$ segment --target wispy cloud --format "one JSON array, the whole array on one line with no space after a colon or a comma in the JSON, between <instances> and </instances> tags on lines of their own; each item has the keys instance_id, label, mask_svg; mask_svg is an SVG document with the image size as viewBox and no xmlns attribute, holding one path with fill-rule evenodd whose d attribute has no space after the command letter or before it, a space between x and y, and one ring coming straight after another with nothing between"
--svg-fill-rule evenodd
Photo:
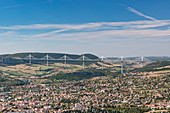
<instances>
[{"instance_id":1,"label":"wispy cloud","mask_svg":"<svg viewBox=\"0 0 170 113\"><path fill-rule=\"evenodd\" d=\"M16 35L16 32L12 31L8 31L6 32L0 33L0 37L4 37L9 36Z\"/></svg>"},{"instance_id":2,"label":"wispy cloud","mask_svg":"<svg viewBox=\"0 0 170 113\"><path fill-rule=\"evenodd\" d=\"M121 40L138 39L150 39L150 38L154 40L155 39L164 40L168 40L165 38L161 38L165 36L170 36L170 30L156 30L152 29L142 30L137 30L129 29L127 30L110 30L90 32L86 32L70 33L53 34L47 36L39 37L38 39L53 40L103 40L108 41ZM169 40L170 42L170 39L168 39ZM35 39L34 37L33 39ZM121 38L122 37L124 38ZM156 38L153 38L154 37Z\"/></svg>"},{"instance_id":3,"label":"wispy cloud","mask_svg":"<svg viewBox=\"0 0 170 113\"><path fill-rule=\"evenodd\" d=\"M7 6L1 7L0 8L1 9L15 8L19 7L28 6L41 4L48 3L52 2L54 0L49 0L42 2L37 2L36 4L36 2L33 4L19 4Z\"/></svg>"},{"instance_id":4,"label":"wispy cloud","mask_svg":"<svg viewBox=\"0 0 170 113\"><path fill-rule=\"evenodd\" d=\"M79 25L69 24L39 24L29 25L19 26L21 25L16 26L4 27L0 27L1 30L13 31L17 32L17 36L15 37L21 37L31 39L29 38L36 39L42 39L67 40L65 39L70 40L89 39L101 39L106 38L104 39L119 37L133 37L131 38L138 37L153 37L164 36L168 36L170 35L170 31L168 27L170 26L170 20L162 20L161 22L153 21L142 21L122 22L109 22L95 23L77 24ZM42 29L49 30L51 31L49 32L39 33L38 31ZM23 34L21 30L28 30L26 31L31 33L27 35ZM37 30L37 34L31 34L32 30ZM162 28L164 29L159 29Z\"/></svg>"},{"instance_id":5,"label":"wispy cloud","mask_svg":"<svg viewBox=\"0 0 170 113\"><path fill-rule=\"evenodd\" d=\"M0 9L2 9L13 8L25 6L27 4L21 4L19 5L14 5L10 6L0 7Z\"/></svg>"},{"instance_id":6,"label":"wispy cloud","mask_svg":"<svg viewBox=\"0 0 170 113\"><path fill-rule=\"evenodd\" d=\"M154 18L146 15L136 10L131 7L128 7L128 10L140 16L144 17L148 19L150 19L154 21L156 21L158 20Z\"/></svg>"},{"instance_id":7,"label":"wispy cloud","mask_svg":"<svg viewBox=\"0 0 170 113\"><path fill-rule=\"evenodd\" d=\"M115 40L119 40L133 38L155 37L159 37L170 36L170 28L169 30L170 24L170 20L158 20L152 17L146 15L128 6L128 10L136 14L151 20L132 21L128 22L98 22L94 23L74 24L39 24L27 25L23 25L7 26L9 27L4 26L0 26L0 30L7 31L6 34L7 32L8 37L19 37L24 39L29 39L40 40L38 39L47 40L79 40L84 39L82 40L96 39L105 40L103 39ZM30 34L23 34L21 30L27 30L27 33L31 32L30 33ZM42 34L41 30L48 30ZM33 30L34 32L37 30L36 34L33 34L32 33ZM15 32L15 34L11 35L10 32ZM1 37L5 35L1 34L0 34ZM127 37L125 38L119 38L121 37Z\"/></svg>"},{"instance_id":8,"label":"wispy cloud","mask_svg":"<svg viewBox=\"0 0 170 113\"><path fill-rule=\"evenodd\" d=\"M41 24L25 25L19 25L6 27L2 26L0 26L0 29L13 30L29 30L36 29L34 30L39 29L64 29L71 30L69 29L79 30L86 29L84 30L89 29L101 29L106 28L117 29L121 27L126 28L145 28L158 27L170 25L170 20L153 21L148 20L144 20L142 21L138 21L122 22L103 22L93 23L77 24Z\"/></svg>"}]
</instances>

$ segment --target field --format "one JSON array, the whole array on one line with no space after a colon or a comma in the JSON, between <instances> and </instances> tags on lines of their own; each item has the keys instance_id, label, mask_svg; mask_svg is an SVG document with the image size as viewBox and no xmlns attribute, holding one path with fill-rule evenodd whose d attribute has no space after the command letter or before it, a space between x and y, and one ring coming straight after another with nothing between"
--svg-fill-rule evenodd
<instances>
[{"instance_id":1,"label":"field","mask_svg":"<svg viewBox=\"0 0 170 113\"><path fill-rule=\"evenodd\" d=\"M46 79L52 76L60 76L62 75L68 77L67 72L68 74L72 73L77 72L83 69L82 62L76 64L72 63L67 64L66 70L64 67L65 64L60 62L61 63L50 63L49 66L46 66L46 64L31 64L31 65L27 63L23 64L11 65L4 66L0 66L0 70L1 84L5 83L12 81L12 82L18 80L22 82L20 83L27 81L35 81L39 83L43 82L49 82L53 81L50 79ZM147 65L142 68L141 66L143 66L138 62L124 62L124 72L132 72L139 69L144 70L141 72L146 72L148 73L144 76L153 77L161 76L163 74L161 73L166 73L170 72L170 65L160 65L155 67L155 65L149 64L144 64ZM108 61L103 63L104 69L105 70L112 73L120 73L121 69L121 63L119 62L110 62ZM102 62L86 63L85 61L85 69L86 71L94 69L97 70L102 70ZM150 72L147 67L146 69L144 68L149 66ZM62 77L55 77L58 78L62 79ZM92 77L91 75L88 77ZM75 78L76 80L79 78Z\"/></svg>"},{"instance_id":2,"label":"field","mask_svg":"<svg viewBox=\"0 0 170 113\"><path fill-rule=\"evenodd\" d=\"M77 70L82 70L83 66L82 65L74 64L67 64L67 69L64 68L64 64L62 63L53 63L48 66L39 64L21 64L9 66L0 66L1 76L1 78L5 78L11 81L19 80L23 81L28 80L32 80L36 79L39 83L47 81L50 81L44 78L59 74L60 73L71 73L79 71ZM86 65L85 68L88 69L97 69L101 70L101 65L103 65L99 62L95 63L91 63L90 65ZM113 70L113 69L120 70L117 66L117 63L115 67L113 64L105 63L104 64L104 69L109 68Z\"/></svg>"}]
</instances>

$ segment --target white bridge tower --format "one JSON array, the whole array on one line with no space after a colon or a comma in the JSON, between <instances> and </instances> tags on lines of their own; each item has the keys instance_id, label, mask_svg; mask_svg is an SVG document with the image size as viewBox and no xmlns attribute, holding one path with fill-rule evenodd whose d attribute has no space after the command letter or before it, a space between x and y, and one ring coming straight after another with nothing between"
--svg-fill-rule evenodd
<instances>
[{"instance_id":1,"label":"white bridge tower","mask_svg":"<svg viewBox=\"0 0 170 113\"><path fill-rule=\"evenodd\" d=\"M121 74L123 74L123 56L121 56Z\"/></svg>"},{"instance_id":2,"label":"white bridge tower","mask_svg":"<svg viewBox=\"0 0 170 113\"><path fill-rule=\"evenodd\" d=\"M30 53L29 56L29 64L31 64L32 55Z\"/></svg>"},{"instance_id":3,"label":"white bridge tower","mask_svg":"<svg viewBox=\"0 0 170 113\"><path fill-rule=\"evenodd\" d=\"M102 69L103 71L104 67L103 57L103 55L101 59L102 61Z\"/></svg>"},{"instance_id":4,"label":"white bridge tower","mask_svg":"<svg viewBox=\"0 0 170 113\"><path fill-rule=\"evenodd\" d=\"M142 55L141 57L141 65L143 68L144 61L144 57Z\"/></svg>"},{"instance_id":5,"label":"white bridge tower","mask_svg":"<svg viewBox=\"0 0 170 113\"><path fill-rule=\"evenodd\" d=\"M66 70L67 66L66 65L67 61L67 57L68 56L64 55L64 67Z\"/></svg>"},{"instance_id":6,"label":"white bridge tower","mask_svg":"<svg viewBox=\"0 0 170 113\"><path fill-rule=\"evenodd\" d=\"M46 63L47 67L49 65L48 61L49 57L48 53L46 56L47 64Z\"/></svg>"},{"instance_id":7,"label":"white bridge tower","mask_svg":"<svg viewBox=\"0 0 170 113\"><path fill-rule=\"evenodd\" d=\"M84 63L85 57L83 53L83 69L85 69L85 61Z\"/></svg>"}]
</instances>

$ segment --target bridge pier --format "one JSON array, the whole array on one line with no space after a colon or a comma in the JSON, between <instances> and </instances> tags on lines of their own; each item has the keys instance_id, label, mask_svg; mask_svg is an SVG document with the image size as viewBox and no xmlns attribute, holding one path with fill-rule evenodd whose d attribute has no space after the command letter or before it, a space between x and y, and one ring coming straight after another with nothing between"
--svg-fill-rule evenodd
<instances>
[{"instance_id":1,"label":"bridge pier","mask_svg":"<svg viewBox=\"0 0 170 113\"><path fill-rule=\"evenodd\" d=\"M65 62L64 60L64 67L66 70L67 66L66 67L67 60L67 56L65 54L64 58Z\"/></svg>"},{"instance_id":2,"label":"bridge pier","mask_svg":"<svg viewBox=\"0 0 170 113\"><path fill-rule=\"evenodd\" d=\"M101 64L101 68L103 71L105 67L106 68L105 66L104 68L104 60L107 60L106 58L104 59L103 55L101 58L92 59L85 56L84 54L77 58L70 58L70 57L65 55L60 57L61 58L54 58L48 55L48 54L45 56L41 58L37 58L32 55L34 55L33 53L29 53L28 56L27 56L24 58L18 58L16 59L27 60L26 62L29 62L27 63L32 64L32 60L33 61L37 60L36 61L40 60L41 61L46 62L46 66L49 66L49 61L59 61L63 62L63 68L65 68L66 70L67 66L67 61L77 61L81 63L82 61L82 69L85 69L85 64L87 60L87 62L91 61L95 62L99 62L103 63ZM122 75L124 72L124 61L126 61L126 57L125 59L123 56L117 58L116 56L116 61L121 61L120 72ZM140 64L138 65L141 65L142 68L144 65L145 62L146 64L149 60L151 62L150 60L145 57L145 59L143 56L136 58ZM1 58L0 62L2 62L6 61L6 58ZM108 58L109 62L110 60Z\"/></svg>"},{"instance_id":3,"label":"bridge pier","mask_svg":"<svg viewBox=\"0 0 170 113\"><path fill-rule=\"evenodd\" d=\"M142 57L141 55L141 67L143 67L144 59L143 55Z\"/></svg>"},{"instance_id":4,"label":"bridge pier","mask_svg":"<svg viewBox=\"0 0 170 113\"><path fill-rule=\"evenodd\" d=\"M83 54L83 71L85 68L85 61L84 63L85 58Z\"/></svg>"},{"instance_id":5,"label":"bridge pier","mask_svg":"<svg viewBox=\"0 0 170 113\"><path fill-rule=\"evenodd\" d=\"M103 55L102 57L102 71L104 67L103 65L104 65L103 59Z\"/></svg>"},{"instance_id":6,"label":"bridge pier","mask_svg":"<svg viewBox=\"0 0 170 113\"><path fill-rule=\"evenodd\" d=\"M29 54L29 64L31 64L31 58L32 58L31 54Z\"/></svg>"},{"instance_id":7,"label":"bridge pier","mask_svg":"<svg viewBox=\"0 0 170 113\"><path fill-rule=\"evenodd\" d=\"M47 53L46 57L47 59L47 65L46 63L47 67L49 65L48 61L49 57Z\"/></svg>"},{"instance_id":8,"label":"bridge pier","mask_svg":"<svg viewBox=\"0 0 170 113\"><path fill-rule=\"evenodd\" d=\"M30 53L27 57L26 55L26 58L21 58L19 59L27 60L29 64L32 64L33 59L34 61L37 60L35 61L41 60L39 61L44 61L47 63L44 65L49 66L49 61L55 60L58 61L63 61L64 68L66 69L67 67L67 60L70 61L75 61L82 62L82 69L85 69L85 65L86 61L88 61L101 62L102 61L102 71L104 68L104 62L103 57L101 61L101 59L97 58L95 59L91 59L87 57L84 55L81 56L81 57L74 59L75 58L71 58L65 55L60 58L54 58L48 55L48 54L41 58L37 58L35 57L31 54Z\"/></svg>"},{"instance_id":9,"label":"bridge pier","mask_svg":"<svg viewBox=\"0 0 170 113\"><path fill-rule=\"evenodd\" d=\"M121 74L125 73L123 71L123 56L121 56Z\"/></svg>"}]
</instances>

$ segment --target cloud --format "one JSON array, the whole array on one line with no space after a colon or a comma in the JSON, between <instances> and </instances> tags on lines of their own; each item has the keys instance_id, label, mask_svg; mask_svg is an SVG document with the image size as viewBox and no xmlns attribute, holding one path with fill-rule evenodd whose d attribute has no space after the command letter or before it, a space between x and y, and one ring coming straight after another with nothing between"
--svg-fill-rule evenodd
<instances>
[{"instance_id":1,"label":"cloud","mask_svg":"<svg viewBox=\"0 0 170 113\"><path fill-rule=\"evenodd\" d=\"M0 37L2 37L11 36L16 34L17 33L13 31L10 31L6 32L0 33Z\"/></svg>"},{"instance_id":2,"label":"cloud","mask_svg":"<svg viewBox=\"0 0 170 113\"><path fill-rule=\"evenodd\" d=\"M2 9L13 8L25 6L27 4L19 4L21 5L16 5L10 6L0 7L0 9Z\"/></svg>"},{"instance_id":3,"label":"cloud","mask_svg":"<svg viewBox=\"0 0 170 113\"><path fill-rule=\"evenodd\" d=\"M62 30L57 30L46 33L38 34L31 37L41 37L48 36L52 34L58 33L61 32L69 30L67 29L60 29Z\"/></svg>"},{"instance_id":4,"label":"cloud","mask_svg":"<svg viewBox=\"0 0 170 113\"><path fill-rule=\"evenodd\" d=\"M53 0L46 0L48 1L33 3L35 4L20 4L8 6L0 7L0 9L3 9L14 8L26 6L29 6L43 4L53 2Z\"/></svg>"},{"instance_id":5,"label":"cloud","mask_svg":"<svg viewBox=\"0 0 170 113\"><path fill-rule=\"evenodd\" d=\"M109 40L124 40L132 38L133 39L137 38L154 37L161 37L170 36L170 20L158 20L152 17L143 14L143 13L139 12L134 9L128 6L128 10L136 14L151 20L130 21L128 22L98 22L94 23L74 24L40 24L24 25L4 26L0 26L0 30L7 31L7 32L6 36L11 37L17 37L24 40L72 40L76 40L80 41L81 39L84 40L96 40L102 40L102 41L106 39ZM28 32L26 33L28 34L21 33L24 31ZM13 35L10 34L10 32L13 32ZM34 34L32 32L33 30Z\"/></svg>"},{"instance_id":6,"label":"cloud","mask_svg":"<svg viewBox=\"0 0 170 113\"><path fill-rule=\"evenodd\" d=\"M154 38L158 37L159 40L167 40L166 38L162 38L162 36L170 36L170 30L156 30L152 29L142 30L136 30L130 29L132 30L128 29L130 30L111 30L101 31L89 32L73 33L69 33L55 34L48 36L43 37L43 39L61 40L94 40L92 39L97 40L121 40L138 39L150 39L150 38L154 40L153 36ZM123 37L125 38L120 38Z\"/></svg>"},{"instance_id":7,"label":"cloud","mask_svg":"<svg viewBox=\"0 0 170 113\"><path fill-rule=\"evenodd\" d=\"M23 38L23 40L31 40L29 39L36 40L40 40L38 39L45 40L79 40L84 39L82 40L93 39L91 40L96 39L102 40L106 39L119 40L118 38L125 40L125 38L119 38L122 37L127 37L127 39L132 38L152 37L156 37L169 36L170 34L170 30L169 28L170 24L170 20L153 21L149 20L143 20L145 21L140 21L120 22L101 22L95 23L75 24L43 24L23 25L19 25L6 27L0 26L1 31L2 30L6 30L9 32L8 37L14 37ZM49 32L40 33L38 32L42 30L46 30ZM27 34L22 33L23 30L27 30ZM36 31L37 30L36 34L32 34L32 31ZM10 32L14 32L11 36Z\"/></svg>"},{"instance_id":8,"label":"cloud","mask_svg":"<svg viewBox=\"0 0 170 113\"><path fill-rule=\"evenodd\" d=\"M0 29L9 30L32 30L36 29L34 30L42 29L60 29L58 30L63 29L68 30L72 29L77 30L82 30L82 29L86 30L90 29L90 30L94 29L94 30L98 29L109 28L113 29L117 29L121 27L126 28L145 28L158 27L170 25L170 20L153 21L147 20L143 20L145 21L138 21L122 22L103 22L93 23L77 24L41 24L25 25L18 25L6 27L2 26L0 26ZM55 31L57 30L53 30Z\"/></svg>"},{"instance_id":9,"label":"cloud","mask_svg":"<svg viewBox=\"0 0 170 113\"><path fill-rule=\"evenodd\" d=\"M156 21L158 20L154 18L146 15L136 10L131 7L128 7L128 10L138 15L146 18L154 21Z\"/></svg>"},{"instance_id":10,"label":"cloud","mask_svg":"<svg viewBox=\"0 0 170 113\"><path fill-rule=\"evenodd\" d=\"M43 30L49 29L47 30L52 30L52 31L45 33L38 34L34 37L47 36L55 33L59 33L68 31L72 30L77 31L83 30L84 31L91 31L100 30L104 30L108 29L108 30L112 29L116 30L121 29L142 29L155 28L169 26L170 24L170 20L158 20L152 17L146 15L130 7L128 7L128 10L138 15L146 18L151 20L136 21L124 22L100 22L94 23L76 24L42 24L24 25L19 25L4 27L5 26L0 26L0 29L7 30L38 30L45 29ZM17 5L15 6L8 6L11 7L17 7ZM18 6L20 6L19 4Z\"/></svg>"}]
</instances>

